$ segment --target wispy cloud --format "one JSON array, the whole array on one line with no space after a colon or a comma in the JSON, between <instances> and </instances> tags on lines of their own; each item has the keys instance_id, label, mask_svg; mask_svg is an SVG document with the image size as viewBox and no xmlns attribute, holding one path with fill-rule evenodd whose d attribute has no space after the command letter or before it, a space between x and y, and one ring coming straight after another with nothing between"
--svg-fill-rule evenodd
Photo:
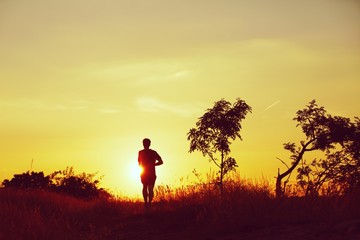
<instances>
[{"instance_id":1,"label":"wispy cloud","mask_svg":"<svg viewBox=\"0 0 360 240\"><path fill-rule=\"evenodd\" d=\"M177 81L185 78L191 75L191 71L187 70L177 70L179 71L175 71L168 73L162 73L154 74L148 77L143 78L137 82L140 84L157 83L162 82Z\"/></svg>"},{"instance_id":2,"label":"wispy cloud","mask_svg":"<svg viewBox=\"0 0 360 240\"><path fill-rule=\"evenodd\" d=\"M65 110L69 108L66 105L46 102L44 100L34 99L24 98L20 98L22 99L10 100L0 101L0 105L2 105L8 107L17 108L30 109L49 110Z\"/></svg>"},{"instance_id":3,"label":"wispy cloud","mask_svg":"<svg viewBox=\"0 0 360 240\"><path fill-rule=\"evenodd\" d=\"M91 105L91 101L79 100L53 101L41 99L31 98L20 98L22 99L8 100L0 100L0 105L7 107L16 108L35 110L61 111L70 110L80 110L87 109Z\"/></svg>"},{"instance_id":4,"label":"wispy cloud","mask_svg":"<svg viewBox=\"0 0 360 240\"><path fill-rule=\"evenodd\" d=\"M264 111L266 111L273 107L279 103L280 103L280 100L277 101L268 106Z\"/></svg>"},{"instance_id":5,"label":"wispy cloud","mask_svg":"<svg viewBox=\"0 0 360 240\"><path fill-rule=\"evenodd\" d=\"M115 108L102 108L104 109L99 109L98 111L103 114L115 114L120 112L120 110Z\"/></svg>"},{"instance_id":6,"label":"wispy cloud","mask_svg":"<svg viewBox=\"0 0 360 240\"><path fill-rule=\"evenodd\" d=\"M185 66L183 63L167 61L168 60L154 60L150 61L146 61L123 63L112 63L106 66L99 66L94 69L85 69L91 75L101 79L101 81L107 80L108 81L114 81L118 82L119 79L126 79L128 83L134 83L138 85L144 85L156 83L179 81L191 76L192 72L189 66Z\"/></svg>"},{"instance_id":7,"label":"wispy cloud","mask_svg":"<svg viewBox=\"0 0 360 240\"><path fill-rule=\"evenodd\" d=\"M186 104L173 104L167 103L158 99L149 97L141 97L136 100L136 104L140 111L147 112L169 112L183 117L187 117L191 115L195 112L198 112L200 108L193 104L192 105Z\"/></svg>"}]
</instances>

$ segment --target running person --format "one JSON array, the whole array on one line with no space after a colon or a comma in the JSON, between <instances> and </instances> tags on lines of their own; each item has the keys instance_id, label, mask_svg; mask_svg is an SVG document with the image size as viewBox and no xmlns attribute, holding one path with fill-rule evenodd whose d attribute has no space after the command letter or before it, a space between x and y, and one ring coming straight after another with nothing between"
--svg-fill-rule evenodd
<instances>
[{"instance_id":1,"label":"running person","mask_svg":"<svg viewBox=\"0 0 360 240\"><path fill-rule=\"evenodd\" d=\"M163 164L162 158L160 156L157 152L151 149L150 148L151 141L147 138L145 138L144 140L143 138L143 143L144 149L139 151L138 160L139 165L142 167L141 180L143 187L142 191L143 197L145 204L145 206L150 206L154 196L154 192L153 191L156 179L156 175L155 166L158 166Z\"/></svg>"}]
</instances>

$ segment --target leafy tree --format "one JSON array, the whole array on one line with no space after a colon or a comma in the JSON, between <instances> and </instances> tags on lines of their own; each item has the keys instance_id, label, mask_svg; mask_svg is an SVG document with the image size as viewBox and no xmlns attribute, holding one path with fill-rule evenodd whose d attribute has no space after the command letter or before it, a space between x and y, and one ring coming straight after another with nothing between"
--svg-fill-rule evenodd
<instances>
[{"instance_id":1,"label":"leafy tree","mask_svg":"<svg viewBox=\"0 0 360 240\"><path fill-rule=\"evenodd\" d=\"M300 126L306 138L300 142L299 146L294 143L285 143L283 148L291 152L291 166L283 173L278 172L276 184L276 195L278 198L283 197L287 180L282 187L282 181L285 177L289 178L293 170L299 166L297 179L299 184L305 191L305 195L317 193L323 184L327 182L338 179L340 184L340 176L345 176L346 172L344 166L353 167L353 163L346 164L359 157L359 147L358 145L359 133L356 133L356 125L350 121L350 119L338 116L332 116L326 112L324 108L317 105L315 100L312 100L305 109L297 111L296 116L293 120L297 121L297 126ZM326 159L315 159L309 164L303 159L305 152L318 151L324 152ZM352 155L352 160L345 158L345 154ZM339 147L340 151L334 153ZM359 125L359 120L356 124ZM343 182L346 180L341 180Z\"/></svg>"},{"instance_id":2,"label":"leafy tree","mask_svg":"<svg viewBox=\"0 0 360 240\"><path fill-rule=\"evenodd\" d=\"M347 119L347 124L343 121L344 126L351 130L343 137L341 144L332 151L328 149L325 154L325 158L321 159L315 159L310 163L308 164L304 161L298 169L298 184L303 188L305 195L318 195L321 189L326 194L344 194L352 191L352 190L360 188L360 162L359 157L360 149L359 145L360 137L360 123L359 118L355 118L355 123L351 123L349 119Z\"/></svg>"},{"instance_id":3,"label":"leafy tree","mask_svg":"<svg viewBox=\"0 0 360 240\"><path fill-rule=\"evenodd\" d=\"M219 182L220 186L222 189L223 178L229 171L234 170L237 165L236 160L229 156L231 140L238 138L242 140L240 133L242 127L241 122L245 117L248 112L251 112L251 107L242 100L238 98L234 104L222 99L216 102L212 108L207 110L203 116L196 122L196 128L191 128L187 135L190 142L190 148L189 152L200 151L204 156L208 156L213 163L219 168L219 175L220 173Z\"/></svg>"}]
</instances>

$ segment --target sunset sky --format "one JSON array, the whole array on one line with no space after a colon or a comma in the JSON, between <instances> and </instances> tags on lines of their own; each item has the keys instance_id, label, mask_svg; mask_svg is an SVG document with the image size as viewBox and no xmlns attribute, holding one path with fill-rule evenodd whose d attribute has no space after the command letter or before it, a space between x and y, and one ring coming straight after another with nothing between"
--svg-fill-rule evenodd
<instances>
[{"instance_id":1,"label":"sunset sky","mask_svg":"<svg viewBox=\"0 0 360 240\"><path fill-rule=\"evenodd\" d=\"M120 0L97 1L93 0L66 0L60 1L38 0L0 0L0 181L29 170L38 171L43 171L47 174L73 165L76 172L98 173L103 176L102 186L122 195L140 194L141 185L138 177L133 175L131 169L136 168L138 151L142 148L142 138L147 137L152 140L152 147L163 157L164 165L158 168L158 184L178 185L181 178L193 178L192 169L204 174L216 168L198 153L188 153L187 132L213 103L223 98L233 103L239 97L252 107L253 112L246 116L241 133L243 141L236 140L231 146L232 156L238 161L240 177L274 181L278 168L284 167L276 158L288 159L288 154L281 145L286 142L299 140L302 135L292 118L313 98L331 114L353 118L360 115L360 2L356 0L306 0L300 1L278 0L273 1L259 0L248 1L242 0L156 0L142 1Z\"/></svg>"}]
</instances>

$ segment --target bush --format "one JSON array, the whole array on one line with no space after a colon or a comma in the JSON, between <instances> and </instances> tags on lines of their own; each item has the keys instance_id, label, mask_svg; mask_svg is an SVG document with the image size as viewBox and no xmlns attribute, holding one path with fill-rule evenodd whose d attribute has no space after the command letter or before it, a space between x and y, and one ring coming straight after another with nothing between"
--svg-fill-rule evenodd
<instances>
[{"instance_id":1,"label":"bush","mask_svg":"<svg viewBox=\"0 0 360 240\"><path fill-rule=\"evenodd\" d=\"M10 180L5 179L2 183L4 187L8 187L22 189L44 189L49 188L50 184L51 186L51 181L49 176L44 176L44 172L28 172L20 174L15 174L13 178Z\"/></svg>"},{"instance_id":2,"label":"bush","mask_svg":"<svg viewBox=\"0 0 360 240\"><path fill-rule=\"evenodd\" d=\"M33 190L38 189L52 191L69 195L79 198L88 200L99 197L101 195L109 195L103 188L99 188L100 180L96 178L96 173L91 174L83 173L79 174L75 174L73 167L68 167L62 171L57 171L47 176L45 176L43 172L28 172L20 174L15 174L11 180L4 180L2 184L5 188L11 188L29 190Z\"/></svg>"}]
</instances>

